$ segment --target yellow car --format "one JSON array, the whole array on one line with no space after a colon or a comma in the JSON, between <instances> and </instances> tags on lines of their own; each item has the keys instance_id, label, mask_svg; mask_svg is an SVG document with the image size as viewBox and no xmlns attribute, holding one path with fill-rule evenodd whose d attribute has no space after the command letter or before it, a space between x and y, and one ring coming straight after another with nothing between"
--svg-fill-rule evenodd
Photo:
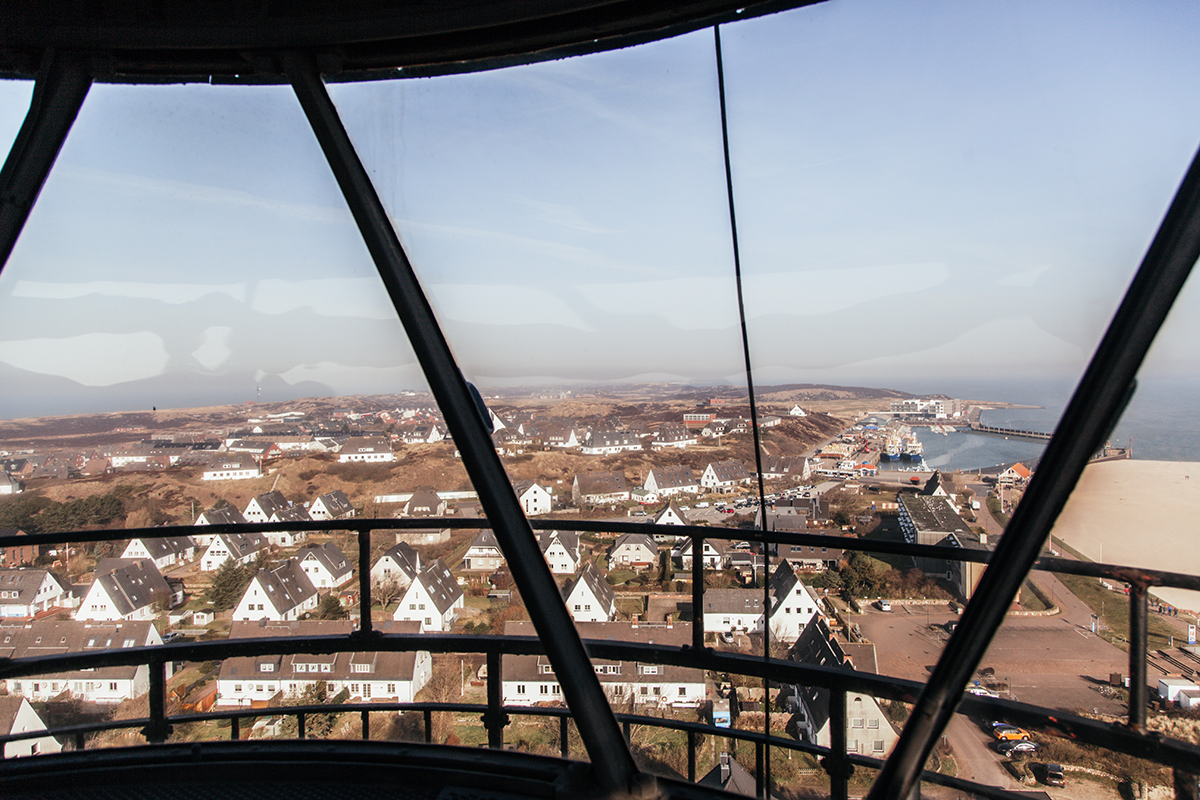
<instances>
[{"instance_id":1,"label":"yellow car","mask_svg":"<svg viewBox=\"0 0 1200 800\"><path fill-rule=\"evenodd\" d=\"M992 731L995 738L1002 741L1011 740L1027 740L1031 739L1031 735L1026 731L1015 726L1003 725L993 727Z\"/></svg>"}]
</instances>

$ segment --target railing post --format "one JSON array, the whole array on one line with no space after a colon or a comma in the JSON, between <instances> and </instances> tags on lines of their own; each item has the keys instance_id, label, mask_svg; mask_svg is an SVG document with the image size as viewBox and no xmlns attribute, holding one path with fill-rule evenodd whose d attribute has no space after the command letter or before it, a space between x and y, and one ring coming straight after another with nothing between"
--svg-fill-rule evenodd
<instances>
[{"instance_id":1,"label":"railing post","mask_svg":"<svg viewBox=\"0 0 1200 800\"><path fill-rule=\"evenodd\" d=\"M373 631L372 620L372 610L370 563L370 529L365 529L357 531L358 549L358 571L360 595L360 631L365 634L369 634Z\"/></svg>"},{"instance_id":2,"label":"railing post","mask_svg":"<svg viewBox=\"0 0 1200 800\"><path fill-rule=\"evenodd\" d=\"M631 726L629 721L623 721L622 724L623 735L625 740L627 743L631 742Z\"/></svg>"},{"instance_id":3,"label":"railing post","mask_svg":"<svg viewBox=\"0 0 1200 800\"><path fill-rule=\"evenodd\" d=\"M488 734L488 746L493 749L504 749L504 730L509 720L503 709L501 662L501 656L498 650L490 650L487 654L487 697L488 707L487 711L483 716L483 722Z\"/></svg>"},{"instance_id":4,"label":"railing post","mask_svg":"<svg viewBox=\"0 0 1200 800\"><path fill-rule=\"evenodd\" d=\"M75 747L77 751L83 751L86 745L85 734L81 732L80 733L76 733L74 737Z\"/></svg>"},{"instance_id":5,"label":"railing post","mask_svg":"<svg viewBox=\"0 0 1200 800\"><path fill-rule=\"evenodd\" d=\"M240 719L237 717L231 717L231 733L230 740L236 741L240 739Z\"/></svg>"},{"instance_id":6,"label":"railing post","mask_svg":"<svg viewBox=\"0 0 1200 800\"><path fill-rule=\"evenodd\" d=\"M688 781L694 783L696 780L696 735L694 731L688 729L687 733L688 751Z\"/></svg>"},{"instance_id":7,"label":"railing post","mask_svg":"<svg viewBox=\"0 0 1200 800\"><path fill-rule=\"evenodd\" d=\"M1138 732L1145 732L1147 709L1148 586L1141 584L1132 584L1130 594L1130 631L1129 668L1130 676L1128 725Z\"/></svg>"},{"instance_id":8,"label":"railing post","mask_svg":"<svg viewBox=\"0 0 1200 800\"><path fill-rule=\"evenodd\" d=\"M691 537L692 561L692 608L693 628L692 632L693 646L698 651L704 649L703 576L703 536L694 533Z\"/></svg>"},{"instance_id":9,"label":"railing post","mask_svg":"<svg viewBox=\"0 0 1200 800\"><path fill-rule=\"evenodd\" d=\"M424 740L426 744L432 744L432 711L426 708L423 712L424 736Z\"/></svg>"},{"instance_id":10,"label":"railing post","mask_svg":"<svg viewBox=\"0 0 1200 800\"><path fill-rule=\"evenodd\" d=\"M1200 800L1200 774L1175 768L1173 772L1175 795L1175 800Z\"/></svg>"},{"instance_id":11,"label":"railing post","mask_svg":"<svg viewBox=\"0 0 1200 800\"><path fill-rule=\"evenodd\" d=\"M306 738L306 716L304 712L300 712L297 714L298 734L298 738L302 740Z\"/></svg>"},{"instance_id":12,"label":"railing post","mask_svg":"<svg viewBox=\"0 0 1200 800\"><path fill-rule=\"evenodd\" d=\"M147 698L149 706L149 724L141 731L149 743L157 744L164 743L170 735L172 727L166 720L165 707L166 681L165 672L166 666L165 662L157 661L149 663L149 689Z\"/></svg>"},{"instance_id":13,"label":"railing post","mask_svg":"<svg viewBox=\"0 0 1200 800\"><path fill-rule=\"evenodd\" d=\"M569 718L565 715L559 718L560 753L561 757L565 759L569 758Z\"/></svg>"},{"instance_id":14,"label":"railing post","mask_svg":"<svg viewBox=\"0 0 1200 800\"><path fill-rule=\"evenodd\" d=\"M361 717L362 737L363 740L369 740L370 736L370 727L369 712L364 710L360 712Z\"/></svg>"},{"instance_id":15,"label":"railing post","mask_svg":"<svg viewBox=\"0 0 1200 800\"><path fill-rule=\"evenodd\" d=\"M830 753L826 758L825 767L830 779L831 800L848 800L848 780L851 766L848 762L847 753L846 695L844 690L831 688L829 694Z\"/></svg>"},{"instance_id":16,"label":"railing post","mask_svg":"<svg viewBox=\"0 0 1200 800\"><path fill-rule=\"evenodd\" d=\"M765 776L764 757L764 746L762 742L755 742L756 771L755 776L755 787L756 797L760 798L764 798L764 780Z\"/></svg>"}]
</instances>

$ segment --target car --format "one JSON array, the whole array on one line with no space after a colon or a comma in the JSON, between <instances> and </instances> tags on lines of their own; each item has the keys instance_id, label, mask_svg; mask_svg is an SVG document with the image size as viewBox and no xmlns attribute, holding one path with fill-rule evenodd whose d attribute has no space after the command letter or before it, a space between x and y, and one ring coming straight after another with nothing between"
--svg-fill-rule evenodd
<instances>
[{"instance_id":1,"label":"car","mask_svg":"<svg viewBox=\"0 0 1200 800\"><path fill-rule=\"evenodd\" d=\"M890 602L885 600L880 600L877 605L880 611L886 612L890 612L892 609Z\"/></svg>"},{"instance_id":2,"label":"car","mask_svg":"<svg viewBox=\"0 0 1200 800\"><path fill-rule=\"evenodd\" d=\"M179 632L167 632L162 635L162 640L164 644L172 642L177 640L183 636L183 634Z\"/></svg>"},{"instance_id":3,"label":"car","mask_svg":"<svg viewBox=\"0 0 1200 800\"><path fill-rule=\"evenodd\" d=\"M996 692L979 685L974 685L967 687L966 692L978 696L994 698L999 698L999 694Z\"/></svg>"},{"instance_id":4,"label":"car","mask_svg":"<svg viewBox=\"0 0 1200 800\"><path fill-rule=\"evenodd\" d=\"M1026 731L1018 727L1004 724L995 726L992 729L993 736L998 740L1006 740L1010 741L1017 740L1026 740L1031 739L1031 735Z\"/></svg>"},{"instance_id":5,"label":"car","mask_svg":"<svg viewBox=\"0 0 1200 800\"><path fill-rule=\"evenodd\" d=\"M1001 741L996 744L996 751L1007 757L1011 757L1016 753L1033 753L1040 749L1040 745L1035 742L1028 740L1019 740L1015 741Z\"/></svg>"},{"instance_id":6,"label":"car","mask_svg":"<svg viewBox=\"0 0 1200 800\"><path fill-rule=\"evenodd\" d=\"M1047 763L1045 766L1045 773L1044 784L1051 786L1065 787L1065 778L1062 766L1057 764Z\"/></svg>"}]
</instances>

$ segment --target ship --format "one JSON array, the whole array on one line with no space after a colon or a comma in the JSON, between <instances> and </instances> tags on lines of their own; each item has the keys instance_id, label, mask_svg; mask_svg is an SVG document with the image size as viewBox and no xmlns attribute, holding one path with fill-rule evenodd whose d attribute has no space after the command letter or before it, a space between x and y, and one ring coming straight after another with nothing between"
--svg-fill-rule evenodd
<instances>
[{"instance_id":1,"label":"ship","mask_svg":"<svg viewBox=\"0 0 1200 800\"><path fill-rule=\"evenodd\" d=\"M923 446L917 437L915 433L909 432L904 436L903 443L903 459L911 461L923 461Z\"/></svg>"},{"instance_id":2,"label":"ship","mask_svg":"<svg viewBox=\"0 0 1200 800\"><path fill-rule=\"evenodd\" d=\"M880 455L881 461L897 461L901 460L901 445L900 438L896 435L892 435L888 437Z\"/></svg>"}]
</instances>

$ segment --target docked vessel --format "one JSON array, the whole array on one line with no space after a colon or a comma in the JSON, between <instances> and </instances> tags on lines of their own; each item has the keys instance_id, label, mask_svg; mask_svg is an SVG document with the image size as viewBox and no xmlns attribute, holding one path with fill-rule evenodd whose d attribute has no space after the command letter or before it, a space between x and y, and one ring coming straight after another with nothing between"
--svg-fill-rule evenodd
<instances>
[{"instance_id":1,"label":"docked vessel","mask_svg":"<svg viewBox=\"0 0 1200 800\"><path fill-rule=\"evenodd\" d=\"M923 461L923 446L915 434L910 431L904 436L903 443L903 459L911 461Z\"/></svg>"}]
</instances>

